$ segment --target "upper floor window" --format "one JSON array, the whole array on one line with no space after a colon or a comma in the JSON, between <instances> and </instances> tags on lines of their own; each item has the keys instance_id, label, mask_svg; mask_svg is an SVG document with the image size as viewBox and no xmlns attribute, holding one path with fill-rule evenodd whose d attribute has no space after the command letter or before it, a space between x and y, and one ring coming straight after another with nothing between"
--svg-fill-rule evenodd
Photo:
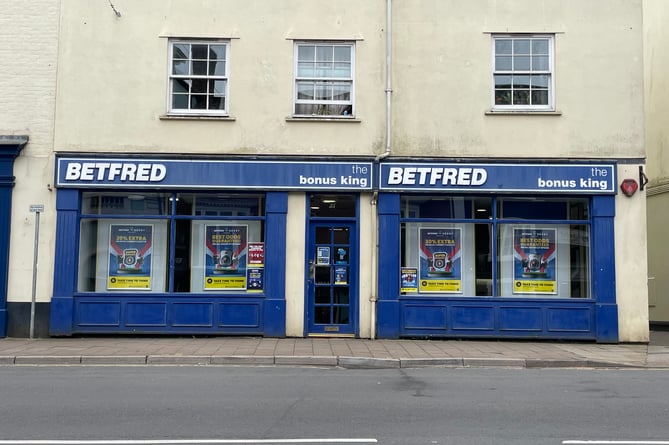
<instances>
[{"instance_id":1,"label":"upper floor window","mask_svg":"<svg viewBox=\"0 0 669 445\"><path fill-rule=\"evenodd\" d=\"M295 44L295 70L294 115L299 116L354 117L354 90L355 46L351 43L316 43L304 42Z\"/></svg>"},{"instance_id":2,"label":"upper floor window","mask_svg":"<svg viewBox=\"0 0 669 445\"><path fill-rule=\"evenodd\" d=\"M228 115L229 43L224 41L171 41L169 57L170 61L169 76L169 96L168 112L176 114Z\"/></svg>"},{"instance_id":3,"label":"upper floor window","mask_svg":"<svg viewBox=\"0 0 669 445\"><path fill-rule=\"evenodd\" d=\"M493 49L493 110L502 111L554 111L554 39L552 35L494 35L492 39Z\"/></svg>"}]
</instances>

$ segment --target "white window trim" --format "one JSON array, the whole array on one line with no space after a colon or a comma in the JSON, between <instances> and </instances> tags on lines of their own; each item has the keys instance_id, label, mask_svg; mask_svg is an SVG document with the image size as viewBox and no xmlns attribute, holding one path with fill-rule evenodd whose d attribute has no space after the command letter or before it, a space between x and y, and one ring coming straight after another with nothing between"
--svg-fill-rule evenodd
<instances>
[{"instance_id":1,"label":"white window trim","mask_svg":"<svg viewBox=\"0 0 669 445\"><path fill-rule=\"evenodd\" d=\"M356 84L355 80L356 66L356 42L349 40L342 41L336 40L300 40L294 41L293 70L293 87L291 116L294 118L305 119L343 119L350 120L355 118L356 111L355 96L355 90ZM298 103L305 104L320 104L325 102L319 101L298 100L297 96L298 92L297 85L297 81L301 79L313 79L311 78L301 78L297 76L298 72L298 49L300 45L318 45L347 46L351 48L351 77L346 79L340 78L319 78L317 79L336 81L346 81L351 83L351 101L328 101L327 104L332 105L351 105L352 112L348 115L315 115L299 114L295 113L295 108Z\"/></svg>"},{"instance_id":2,"label":"white window trim","mask_svg":"<svg viewBox=\"0 0 669 445\"><path fill-rule=\"evenodd\" d=\"M491 112L556 112L555 101L555 34L514 33L510 34L498 33L493 33L491 36ZM547 38L549 41L549 68L547 72L550 76L548 96L548 105L499 105L495 103L495 75L500 73L494 69L496 63L495 40L505 38ZM509 74L515 73L511 70Z\"/></svg>"},{"instance_id":3,"label":"white window trim","mask_svg":"<svg viewBox=\"0 0 669 445\"><path fill-rule=\"evenodd\" d=\"M230 102L230 78L229 74L230 70L231 44L230 39L207 39L169 38L168 43L167 86L166 108L167 110L167 116L210 116L225 117L229 116ZM225 74L222 76L197 76L204 79L220 78L226 80L225 97L225 108L213 110L199 109L195 110L179 109L172 108L173 83L173 79L181 77L172 74L173 52L174 45L182 43L191 45L196 44L210 44L225 45L226 51L225 62Z\"/></svg>"}]
</instances>

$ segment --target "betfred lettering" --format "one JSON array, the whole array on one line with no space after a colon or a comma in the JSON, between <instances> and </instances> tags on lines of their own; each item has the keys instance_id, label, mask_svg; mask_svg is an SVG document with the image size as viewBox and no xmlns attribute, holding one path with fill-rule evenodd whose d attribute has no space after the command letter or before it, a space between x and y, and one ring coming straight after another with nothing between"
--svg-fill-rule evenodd
<instances>
[{"instance_id":1,"label":"betfred lettering","mask_svg":"<svg viewBox=\"0 0 669 445\"><path fill-rule=\"evenodd\" d=\"M487 171L481 168L461 167L462 168L440 167L391 167L388 176L388 185L433 185L456 186L479 186L485 184L487 177Z\"/></svg>"},{"instance_id":2,"label":"betfred lettering","mask_svg":"<svg viewBox=\"0 0 669 445\"><path fill-rule=\"evenodd\" d=\"M165 164L141 163L137 164L133 163L88 162L80 163L72 162L67 165L65 177L65 181L111 181L132 182L158 182L163 180L166 176L167 170Z\"/></svg>"}]
</instances>

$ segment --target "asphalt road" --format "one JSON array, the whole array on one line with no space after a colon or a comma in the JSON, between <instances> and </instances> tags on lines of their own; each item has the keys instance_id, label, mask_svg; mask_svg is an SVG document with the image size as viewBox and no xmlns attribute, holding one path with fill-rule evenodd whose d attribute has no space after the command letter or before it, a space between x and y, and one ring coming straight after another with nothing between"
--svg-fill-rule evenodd
<instances>
[{"instance_id":1,"label":"asphalt road","mask_svg":"<svg viewBox=\"0 0 669 445\"><path fill-rule=\"evenodd\" d=\"M450 368L351 370L336 368L154 366L150 367L0 367L0 440L178 440L188 444L204 439L227 441L222 443L343 443L416 444L533 444L561 444L568 440L669 440L666 418L669 413L669 371L627 370L553 370Z\"/></svg>"}]
</instances>

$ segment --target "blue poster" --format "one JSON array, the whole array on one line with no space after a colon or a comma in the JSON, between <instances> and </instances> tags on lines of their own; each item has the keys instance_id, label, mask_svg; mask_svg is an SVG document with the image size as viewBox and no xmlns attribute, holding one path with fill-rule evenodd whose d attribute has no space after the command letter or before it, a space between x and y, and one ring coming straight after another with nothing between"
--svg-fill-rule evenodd
<instances>
[{"instance_id":1,"label":"blue poster","mask_svg":"<svg viewBox=\"0 0 669 445\"><path fill-rule=\"evenodd\" d=\"M514 283L513 292L519 294L529 293L538 294L557 294L556 229L550 229L532 228L530 229L514 229Z\"/></svg>"},{"instance_id":2,"label":"blue poster","mask_svg":"<svg viewBox=\"0 0 669 445\"><path fill-rule=\"evenodd\" d=\"M206 253L205 258L205 290L220 289L224 290L239 289L246 289L247 285L246 271L247 267L247 225L206 225L205 232Z\"/></svg>"},{"instance_id":3,"label":"blue poster","mask_svg":"<svg viewBox=\"0 0 669 445\"><path fill-rule=\"evenodd\" d=\"M131 225L111 224L110 228L109 247L109 257L107 283L107 288L111 290L134 289L151 290L151 262L153 225Z\"/></svg>"},{"instance_id":4,"label":"blue poster","mask_svg":"<svg viewBox=\"0 0 669 445\"><path fill-rule=\"evenodd\" d=\"M457 228L420 228L420 253L419 292L435 292L462 293L462 280L461 273L462 269L461 254L461 230Z\"/></svg>"}]
</instances>

